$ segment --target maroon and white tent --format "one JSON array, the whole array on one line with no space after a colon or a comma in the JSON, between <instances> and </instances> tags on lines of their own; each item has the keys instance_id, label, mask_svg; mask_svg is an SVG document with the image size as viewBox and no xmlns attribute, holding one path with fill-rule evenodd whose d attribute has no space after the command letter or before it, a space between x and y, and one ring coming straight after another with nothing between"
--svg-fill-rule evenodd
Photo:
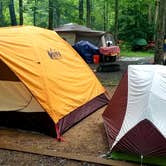
<instances>
[{"instance_id":1,"label":"maroon and white tent","mask_svg":"<svg viewBox=\"0 0 166 166\"><path fill-rule=\"evenodd\" d=\"M107 135L110 148L111 151L119 151L132 153L145 156L166 156L166 67L159 65L132 65L128 67L128 72L124 76L121 81L108 106L103 114L104 123Z\"/></svg>"}]
</instances>

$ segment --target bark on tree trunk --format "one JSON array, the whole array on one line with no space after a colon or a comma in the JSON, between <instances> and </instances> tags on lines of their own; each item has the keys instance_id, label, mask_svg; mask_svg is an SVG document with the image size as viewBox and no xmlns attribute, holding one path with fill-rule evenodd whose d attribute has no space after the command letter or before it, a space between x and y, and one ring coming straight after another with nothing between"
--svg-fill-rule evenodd
<instances>
[{"instance_id":1,"label":"bark on tree trunk","mask_svg":"<svg viewBox=\"0 0 166 166\"><path fill-rule=\"evenodd\" d=\"M16 26L17 25L16 14L15 13L14 0L10 0L9 7L9 11L10 15L11 23L12 26Z\"/></svg>"},{"instance_id":2,"label":"bark on tree trunk","mask_svg":"<svg viewBox=\"0 0 166 166\"><path fill-rule=\"evenodd\" d=\"M79 20L80 24L83 24L83 13L84 15L83 6L83 0L79 0Z\"/></svg>"},{"instance_id":3,"label":"bark on tree trunk","mask_svg":"<svg viewBox=\"0 0 166 166\"><path fill-rule=\"evenodd\" d=\"M103 5L104 11L103 9L104 15L103 13L104 19L103 18L104 24L103 22L104 27L103 30L106 31L108 30L108 18L109 10L108 12L109 5L108 0L105 0L104 3L104 7Z\"/></svg>"},{"instance_id":4,"label":"bark on tree trunk","mask_svg":"<svg viewBox=\"0 0 166 166\"><path fill-rule=\"evenodd\" d=\"M104 4L103 9L103 18L104 16L103 21L103 26L104 24L103 30L106 31L106 1L104 1L104 2L103 6Z\"/></svg>"},{"instance_id":5,"label":"bark on tree trunk","mask_svg":"<svg viewBox=\"0 0 166 166\"><path fill-rule=\"evenodd\" d=\"M4 19L3 21L4 18L3 17L3 5L1 0L0 2L0 26L3 26Z\"/></svg>"},{"instance_id":6,"label":"bark on tree trunk","mask_svg":"<svg viewBox=\"0 0 166 166\"><path fill-rule=\"evenodd\" d=\"M156 31L157 25L158 14L159 8L159 1L161 0L155 0L155 11L154 20L154 24L155 26L154 27ZM154 32L153 38L155 42L156 39L156 34Z\"/></svg>"},{"instance_id":7,"label":"bark on tree trunk","mask_svg":"<svg viewBox=\"0 0 166 166\"><path fill-rule=\"evenodd\" d=\"M54 15L53 8L53 0L49 0L49 16L48 25L48 29L51 29L52 31L53 27L53 13Z\"/></svg>"},{"instance_id":8,"label":"bark on tree trunk","mask_svg":"<svg viewBox=\"0 0 166 166\"><path fill-rule=\"evenodd\" d=\"M33 11L33 25L36 26L36 21L37 9L37 0L35 0L35 3Z\"/></svg>"},{"instance_id":9,"label":"bark on tree trunk","mask_svg":"<svg viewBox=\"0 0 166 166\"><path fill-rule=\"evenodd\" d=\"M155 51L155 56L154 58L155 64L162 64L164 59L163 43L164 43L165 27L165 17L166 11L165 13L166 1L164 0L160 0L159 7L157 22L156 37L156 39L155 44L156 42Z\"/></svg>"},{"instance_id":10,"label":"bark on tree trunk","mask_svg":"<svg viewBox=\"0 0 166 166\"><path fill-rule=\"evenodd\" d=\"M55 0L57 1L53 1L55 2L56 16L56 25L59 26L60 24L60 15L61 17L60 10L60 5L58 0Z\"/></svg>"},{"instance_id":11,"label":"bark on tree trunk","mask_svg":"<svg viewBox=\"0 0 166 166\"><path fill-rule=\"evenodd\" d=\"M117 44L118 40L118 16L119 12L118 14L119 10L119 0L115 0L115 31L114 35L115 39L115 44Z\"/></svg>"},{"instance_id":12,"label":"bark on tree trunk","mask_svg":"<svg viewBox=\"0 0 166 166\"><path fill-rule=\"evenodd\" d=\"M19 0L19 24L22 25L23 25L23 0Z\"/></svg>"},{"instance_id":13,"label":"bark on tree trunk","mask_svg":"<svg viewBox=\"0 0 166 166\"><path fill-rule=\"evenodd\" d=\"M109 7L110 9L109 4L109 0L107 0L106 3L106 31L108 31L108 27L109 19Z\"/></svg>"},{"instance_id":14,"label":"bark on tree trunk","mask_svg":"<svg viewBox=\"0 0 166 166\"><path fill-rule=\"evenodd\" d=\"M86 7L87 11L86 20L87 27L90 27L91 25L91 4L90 0L87 0L86 3L87 9Z\"/></svg>"},{"instance_id":15,"label":"bark on tree trunk","mask_svg":"<svg viewBox=\"0 0 166 166\"><path fill-rule=\"evenodd\" d=\"M156 5L155 10L155 17L154 22L156 26L157 23L158 16L159 6L159 1L161 0L156 0L155 3L155 7Z\"/></svg>"},{"instance_id":16,"label":"bark on tree trunk","mask_svg":"<svg viewBox=\"0 0 166 166\"><path fill-rule=\"evenodd\" d=\"M149 4L148 15L148 20L149 26L152 22L152 4Z\"/></svg>"}]
</instances>

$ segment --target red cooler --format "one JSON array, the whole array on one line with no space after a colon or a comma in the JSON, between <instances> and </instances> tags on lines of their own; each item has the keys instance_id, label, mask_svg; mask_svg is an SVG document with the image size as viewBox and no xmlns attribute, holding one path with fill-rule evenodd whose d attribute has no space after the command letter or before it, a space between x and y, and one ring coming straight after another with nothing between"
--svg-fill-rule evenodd
<instances>
[{"instance_id":1,"label":"red cooler","mask_svg":"<svg viewBox=\"0 0 166 166\"><path fill-rule=\"evenodd\" d=\"M93 55L93 60L94 64L99 64L100 59L100 55Z\"/></svg>"}]
</instances>

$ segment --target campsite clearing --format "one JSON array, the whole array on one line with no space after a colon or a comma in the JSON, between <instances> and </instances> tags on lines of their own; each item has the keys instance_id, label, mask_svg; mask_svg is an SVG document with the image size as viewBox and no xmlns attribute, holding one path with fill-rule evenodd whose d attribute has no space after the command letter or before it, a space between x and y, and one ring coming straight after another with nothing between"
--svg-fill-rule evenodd
<instances>
[{"instance_id":1,"label":"campsite clearing","mask_svg":"<svg viewBox=\"0 0 166 166\"><path fill-rule=\"evenodd\" d=\"M35 165L39 165L50 166L54 165L59 166L100 166L99 162L93 164L88 161L84 160L84 156L87 156L96 158L100 158L109 150L105 131L101 115L106 107L104 107L97 111L86 118L66 132L63 136L66 141L59 143L53 138L41 134L22 131L5 129L0 129L0 145L6 146L8 150L13 148L11 147L17 147L17 146L22 148L21 150L25 152L26 149L30 149L33 150L37 149L42 154L45 152L51 151L53 153L65 154L65 155L54 157L49 157L45 155L35 155L37 154L19 152L6 150L0 150L0 165L16 166L19 162L19 166L28 165L26 166ZM147 58L145 59L138 59L135 61L123 61L123 60L116 62L120 64L121 68L120 72L106 73L96 73L97 76L102 83L108 90L112 96L119 82L119 80L127 68L128 64L140 64L151 60L151 58ZM84 161L77 161L69 160L68 161L69 157L65 157L66 154L75 156L80 155ZM111 161L115 165L124 165L124 162L115 161L117 162ZM91 65L92 70L95 71L97 65ZM126 166L135 165L130 163L125 163ZM77 159L73 157L72 159ZM81 160L81 158L77 160Z\"/></svg>"}]
</instances>

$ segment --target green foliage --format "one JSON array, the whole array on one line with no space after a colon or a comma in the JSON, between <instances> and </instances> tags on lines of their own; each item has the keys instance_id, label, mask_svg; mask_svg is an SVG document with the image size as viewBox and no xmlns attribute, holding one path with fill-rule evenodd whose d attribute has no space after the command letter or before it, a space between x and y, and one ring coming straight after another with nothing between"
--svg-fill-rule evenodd
<instances>
[{"instance_id":1,"label":"green foliage","mask_svg":"<svg viewBox=\"0 0 166 166\"><path fill-rule=\"evenodd\" d=\"M153 23L151 19L149 23L148 16L149 18L149 5L151 5L151 10L150 10L152 17L153 15L153 20L154 20L154 11L155 5L154 0L149 1L149 0L144 1L142 0L133 1L131 0L121 0L120 6L119 27L119 38L126 41L131 42L136 38L144 38L147 40L151 40L153 39L154 29L154 21L153 21Z\"/></svg>"},{"instance_id":2,"label":"green foliage","mask_svg":"<svg viewBox=\"0 0 166 166\"><path fill-rule=\"evenodd\" d=\"M9 10L7 7L9 6L10 0L5 0L7 1L0 0L0 2L2 6L2 16L0 22L1 22L0 26L6 26L10 25L10 21Z\"/></svg>"},{"instance_id":3,"label":"green foliage","mask_svg":"<svg viewBox=\"0 0 166 166\"><path fill-rule=\"evenodd\" d=\"M129 0L119 0L119 18L118 22L119 26L119 32L118 36L120 40L127 41L130 45L134 39L139 38L143 38L148 41L153 39L154 34L154 30L155 0L135 0L137 1ZM108 11L107 15L108 19L106 30L114 33L115 0L91 0L91 26L93 29L102 30L104 29L104 20L103 16L105 12L104 9L104 2L107 2L107 7ZM48 0L23 0L23 7L24 25L33 25L34 19L34 10L36 14L36 25L47 28L48 26L48 13L49 9L48 4ZM67 0L63 1L59 0L54 0L53 8L54 18L53 22L55 27L67 23L72 22L79 23L79 0ZM8 8L10 0L1 0L3 7L3 17L0 16L1 22L0 26L10 26L10 17ZM19 1L15 0L15 8L17 20L19 20ZM86 25L86 1L83 1L84 13L82 25ZM149 20L149 10L151 14L151 20Z\"/></svg>"}]
</instances>

